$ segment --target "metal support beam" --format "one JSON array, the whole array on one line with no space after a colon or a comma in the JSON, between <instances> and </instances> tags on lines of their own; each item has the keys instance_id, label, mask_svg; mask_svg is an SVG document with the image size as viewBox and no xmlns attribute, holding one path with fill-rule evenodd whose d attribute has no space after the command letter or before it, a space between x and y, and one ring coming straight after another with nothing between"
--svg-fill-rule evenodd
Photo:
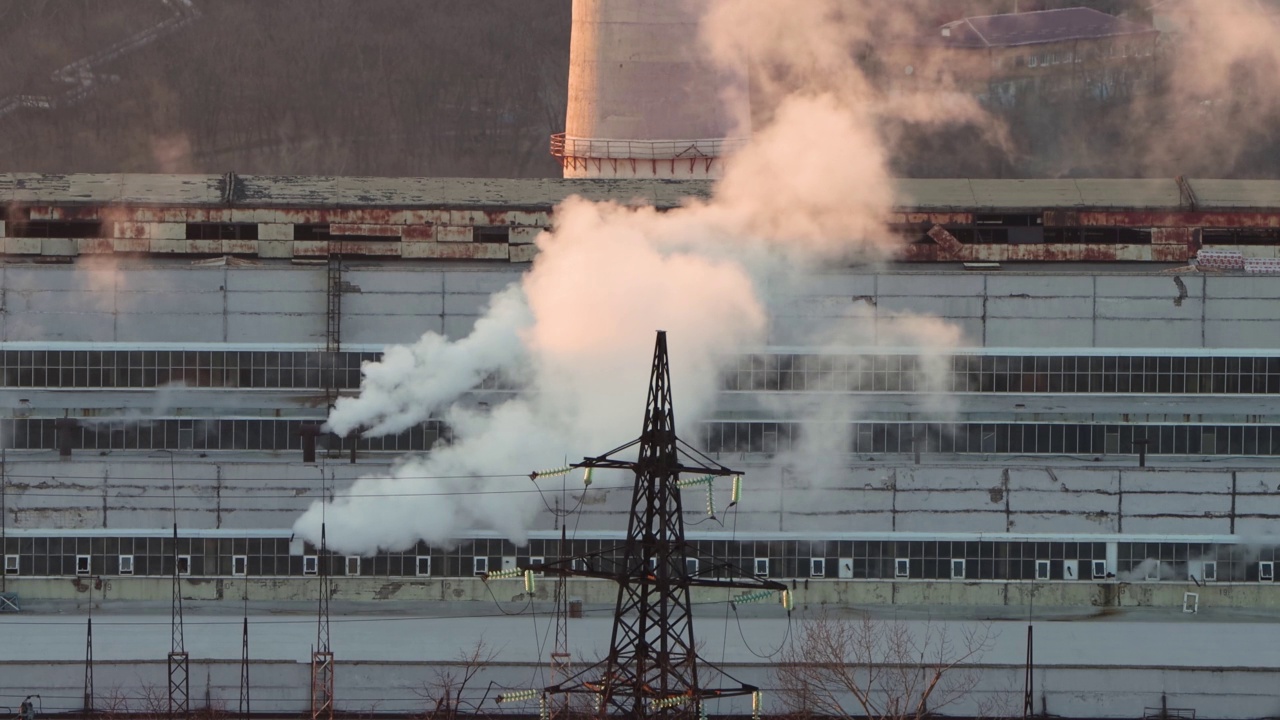
<instances>
[{"instance_id":1,"label":"metal support beam","mask_svg":"<svg viewBox=\"0 0 1280 720\"><path fill-rule=\"evenodd\" d=\"M311 662L311 720L332 720L334 713L334 656L332 652L325 652L313 651Z\"/></svg>"},{"instance_id":2,"label":"metal support beam","mask_svg":"<svg viewBox=\"0 0 1280 720\"><path fill-rule=\"evenodd\" d=\"M168 687L169 697L168 716L170 720L189 717L190 713L189 698L189 658L187 652L169 652L168 657Z\"/></svg>"}]
</instances>

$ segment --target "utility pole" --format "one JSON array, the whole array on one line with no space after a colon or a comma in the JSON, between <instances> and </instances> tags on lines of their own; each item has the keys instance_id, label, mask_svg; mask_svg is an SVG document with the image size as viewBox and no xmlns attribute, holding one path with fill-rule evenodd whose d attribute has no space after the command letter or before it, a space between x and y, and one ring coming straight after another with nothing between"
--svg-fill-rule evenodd
<instances>
[{"instance_id":1,"label":"utility pole","mask_svg":"<svg viewBox=\"0 0 1280 720\"><path fill-rule=\"evenodd\" d=\"M557 576L554 598L555 610L555 639L550 659L550 685L555 686L569 679L571 672L571 657L568 645L568 599L567 574L562 573ZM552 718L567 718L569 710L569 697L566 693L561 700L549 709ZM561 522L561 537L556 558L565 558L570 550L567 541L567 523Z\"/></svg>"},{"instance_id":2,"label":"utility pole","mask_svg":"<svg viewBox=\"0 0 1280 720\"><path fill-rule=\"evenodd\" d=\"M1028 622L1026 644L1026 654L1024 682L1023 715L1023 720L1027 720L1034 715L1033 682L1034 657L1033 652L1033 622L1034 602L1037 586L1032 582L1028 608Z\"/></svg>"},{"instance_id":3,"label":"utility pole","mask_svg":"<svg viewBox=\"0 0 1280 720\"><path fill-rule=\"evenodd\" d=\"M317 559L317 571L319 582L317 622L317 640L312 652L311 669L311 720L332 720L334 713L334 656L330 644L330 605L331 587L329 575L329 559L327 555L326 525L322 517L321 542ZM322 501L325 500L326 489L322 470Z\"/></svg>"},{"instance_id":4,"label":"utility pole","mask_svg":"<svg viewBox=\"0 0 1280 720\"><path fill-rule=\"evenodd\" d=\"M246 571L244 582L244 589L243 593L244 605L244 611L242 641L242 660L241 667L239 712L242 720L248 720L250 716L249 665L249 626L247 610L248 606L248 575Z\"/></svg>"},{"instance_id":5,"label":"utility pole","mask_svg":"<svg viewBox=\"0 0 1280 720\"><path fill-rule=\"evenodd\" d=\"M727 579L713 579L700 572L691 575L687 561L692 550L685 540L680 489L680 474L697 475L695 482L706 483L717 477L738 475L676 437L666 336L659 331L655 348L642 436L603 455L586 458L572 467L630 470L635 476L629 524L620 567L575 570L570 558L535 569L559 574L610 579L618 583L610 650L605 660L543 690L547 694L586 694L593 699L597 719L612 715L630 718L695 718L704 713L706 700L757 694L758 688L741 682L735 687L708 689L699 682L699 664L711 666L697 655L690 605L690 587L739 588L762 592L783 591L786 604L785 585L747 575L728 563L716 564L716 570L734 574ZM638 455L634 461L619 457L632 451ZM733 681L723 670L711 667L718 674Z\"/></svg>"},{"instance_id":6,"label":"utility pole","mask_svg":"<svg viewBox=\"0 0 1280 720\"><path fill-rule=\"evenodd\" d=\"M89 591L89 602L86 638L86 651L84 675L83 702L83 713L86 718L93 715L94 682L93 677L93 651L92 628L93 587L91 583ZM100 579L96 577L92 577L88 580L93 583Z\"/></svg>"},{"instance_id":7,"label":"utility pole","mask_svg":"<svg viewBox=\"0 0 1280 720\"><path fill-rule=\"evenodd\" d=\"M189 657L185 649L181 584L181 574L177 516L175 463L173 453L170 451L171 489L173 505L173 553L171 619L171 647L168 657L168 691L169 695L168 714L169 720L188 717L190 713L189 700Z\"/></svg>"}]
</instances>

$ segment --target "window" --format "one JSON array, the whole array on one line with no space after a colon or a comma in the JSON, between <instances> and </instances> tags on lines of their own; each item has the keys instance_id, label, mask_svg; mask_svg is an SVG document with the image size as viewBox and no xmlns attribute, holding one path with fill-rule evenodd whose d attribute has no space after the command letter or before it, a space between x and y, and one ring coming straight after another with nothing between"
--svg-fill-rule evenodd
<instances>
[{"instance_id":1,"label":"window","mask_svg":"<svg viewBox=\"0 0 1280 720\"><path fill-rule=\"evenodd\" d=\"M318 556L312 555L306 555L303 559L303 575L318 575Z\"/></svg>"},{"instance_id":2,"label":"window","mask_svg":"<svg viewBox=\"0 0 1280 720\"><path fill-rule=\"evenodd\" d=\"M1205 561L1202 565L1202 580L1207 582L1212 581L1216 581L1216 561Z\"/></svg>"},{"instance_id":3,"label":"window","mask_svg":"<svg viewBox=\"0 0 1280 720\"><path fill-rule=\"evenodd\" d=\"M900 558L895 560L895 577L900 578L905 578L910 576L910 563L909 559Z\"/></svg>"},{"instance_id":4,"label":"window","mask_svg":"<svg viewBox=\"0 0 1280 720\"><path fill-rule=\"evenodd\" d=\"M422 577L427 577L431 575L431 560L430 556L417 556L416 559L415 571L417 576Z\"/></svg>"},{"instance_id":5,"label":"window","mask_svg":"<svg viewBox=\"0 0 1280 720\"><path fill-rule=\"evenodd\" d=\"M361 558L358 556L347 556L345 559L345 574L351 576L357 576L360 574Z\"/></svg>"},{"instance_id":6,"label":"window","mask_svg":"<svg viewBox=\"0 0 1280 720\"><path fill-rule=\"evenodd\" d=\"M472 228L473 236L473 241L477 243L508 243L510 238L510 228L503 226L476 226Z\"/></svg>"},{"instance_id":7,"label":"window","mask_svg":"<svg viewBox=\"0 0 1280 720\"><path fill-rule=\"evenodd\" d=\"M754 569L753 574L757 577L763 578L769 576L769 560L766 558L754 558Z\"/></svg>"},{"instance_id":8,"label":"window","mask_svg":"<svg viewBox=\"0 0 1280 720\"><path fill-rule=\"evenodd\" d=\"M90 574L90 556L86 555L76 555L76 574L80 576L85 576Z\"/></svg>"},{"instance_id":9,"label":"window","mask_svg":"<svg viewBox=\"0 0 1280 720\"><path fill-rule=\"evenodd\" d=\"M1151 560L1149 559L1142 564L1145 566L1145 579L1149 581L1156 581L1160 579L1160 562L1156 560Z\"/></svg>"},{"instance_id":10,"label":"window","mask_svg":"<svg viewBox=\"0 0 1280 720\"><path fill-rule=\"evenodd\" d=\"M118 558L118 573L121 575L132 575L134 572L134 559L133 555L120 555Z\"/></svg>"},{"instance_id":11,"label":"window","mask_svg":"<svg viewBox=\"0 0 1280 720\"><path fill-rule=\"evenodd\" d=\"M1107 577L1107 565L1105 560L1094 560L1092 563L1092 575L1094 579L1101 579Z\"/></svg>"},{"instance_id":12,"label":"window","mask_svg":"<svg viewBox=\"0 0 1280 720\"><path fill-rule=\"evenodd\" d=\"M953 559L951 562L951 575L952 579L964 579L966 576L965 560L961 559Z\"/></svg>"},{"instance_id":13,"label":"window","mask_svg":"<svg viewBox=\"0 0 1280 720\"><path fill-rule=\"evenodd\" d=\"M1036 579L1041 580L1046 580L1051 578L1050 570L1050 560L1036 560Z\"/></svg>"},{"instance_id":14,"label":"window","mask_svg":"<svg viewBox=\"0 0 1280 720\"><path fill-rule=\"evenodd\" d=\"M247 556L241 555L236 555L232 557L232 575L237 576L244 576L247 572Z\"/></svg>"},{"instance_id":15,"label":"window","mask_svg":"<svg viewBox=\"0 0 1280 720\"><path fill-rule=\"evenodd\" d=\"M6 575L15 575L19 573L19 555L5 555L4 571Z\"/></svg>"},{"instance_id":16,"label":"window","mask_svg":"<svg viewBox=\"0 0 1280 720\"><path fill-rule=\"evenodd\" d=\"M650 571L656 571L658 563L657 558L651 557L648 560L648 567Z\"/></svg>"},{"instance_id":17,"label":"window","mask_svg":"<svg viewBox=\"0 0 1280 720\"><path fill-rule=\"evenodd\" d=\"M1271 561L1264 561L1259 563L1259 581L1274 581L1274 563Z\"/></svg>"},{"instance_id":18,"label":"window","mask_svg":"<svg viewBox=\"0 0 1280 720\"><path fill-rule=\"evenodd\" d=\"M488 572L488 557L475 557L473 560L473 573L476 575L482 575Z\"/></svg>"},{"instance_id":19,"label":"window","mask_svg":"<svg viewBox=\"0 0 1280 720\"><path fill-rule=\"evenodd\" d=\"M540 566L545 564L545 558L537 556L531 556L529 559L529 566ZM545 574L541 571L534 571L534 576L542 576Z\"/></svg>"},{"instance_id":20,"label":"window","mask_svg":"<svg viewBox=\"0 0 1280 720\"><path fill-rule=\"evenodd\" d=\"M810 577L815 578L826 578L825 560L824 558L810 558Z\"/></svg>"},{"instance_id":21,"label":"window","mask_svg":"<svg viewBox=\"0 0 1280 720\"><path fill-rule=\"evenodd\" d=\"M586 571L589 569L585 559L580 557L575 557L571 559L570 564L571 569L575 571Z\"/></svg>"},{"instance_id":22,"label":"window","mask_svg":"<svg viewBox=\"0 0 1280 720\"><path fill-rule=\"evenodd\" d=\"M177 558L177 563L176 567L178 575L189 575L191 571L191 557L188 555L179 555Z\"/></svg>"},{"instance_id":23,"label":"window","mask_svg":"<svg viewBox=\"0 0 1280 720\"><path fill-rule=\"evenodd\" d=\"M691 576L695 576L698 574L699 566L699 561L695 558L686 558L685 562L686 568L686 575Z\"/></svg>"}]
</instances>

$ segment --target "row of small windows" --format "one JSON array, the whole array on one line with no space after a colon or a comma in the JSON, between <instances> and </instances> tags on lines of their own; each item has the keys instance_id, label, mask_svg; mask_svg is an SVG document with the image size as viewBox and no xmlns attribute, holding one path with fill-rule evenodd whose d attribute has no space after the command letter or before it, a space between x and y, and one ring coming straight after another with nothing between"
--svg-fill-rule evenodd
<instances>
[{"instance_id":1,"label":"row of small windows","mask_svg":"<svg viewBox=\"0 0 1280 720\"><path fill-rule=\"evenodd\" d=\"M1280 425L1118 425L1114 424L857 422L848 425L846 452L857 454L884 453L944 453L1089 455L1146 453L1165 455L1223 455L1280 456ZM706 422L701 428L702 447L712 453L776 453L802 449L804 424L785 422ZM822 436L831 437L830 427L822 429Z\"/></svg>"},{"instance_id":2,"label":"row of small windows","mask_svg":"<svg viewBox=\"0 0 1280 720\"><path fill-rule=\"evenodd\" d=\"M220 351L26 351L7 350L0 353L0 379L5 387L144 388L179 383L192 387L293 388L323 389L327 385L338 389L359 388L361 363L380 359L381 353L342 352Z\"/></svg>"},{"instance_id":3,"label":"row of small windows","mask_svg":"<svg viewBox=\"0 0 1280 720\"><path fill-rule=\"evenodd\" d=\"M1136 424L856 422L847 424L845 452L856 454L884 453L1005 454L1116 454L1280 456L1280 425L1140 425ZM178 419L136 420L0 419L0 436L8 439L8 448L19 450L111 451L115 450L270 451L303 450L303 429L315 423L298 420L270 419ZM776 453L803 449L805 424L794 422L713 422L704 422L700 428L701 447L712 453ZM432 419L394 435L342 438L326 432L317 436L317 449L338 452L353 448L362 452L423 452L452 439L448 426ZM826 439L838 435L825 426L819 432ZM828 450L839 452L843 449L827 446Z\"/></svg>"},{"instance_id":4,"label":"row of small windows","mask_svg":"<svg viewBox=\"0 0 1280 720\"><path fill-rule=\"evenodd\" d=\"M688 576L842 579L961 580L1115 580L1126 582L1274 582L1278 548L1202 543L1115 542L1115 559L1107 559L1107 543L1048 541L879 541L772 543L704 541L693 543L683 571ZM300 554L275 555L218 553L216 547L200 548L198 540L184 553L145 553L147 537L137 539L143 552L78 552L78 542L87 541L101 550L104 540L136 540L115 538L69 538L65 544L70 554L53 553L51 545L38 552L32 538L24 538L21 548L6 542L4 573L11 576L279 576L345 576L450 577L483 576L494 570L543 565L558 558L534 555L469 555L467 550L445 552L420 545L409 552L370 556L321 554L309 546ZM573 541L566 559L573 570L607 574L623 573L621 544L590 554L582 541ZM733 557L716 558L703 554L714 544L732 551ZM759 555L760 549L780 550L789 544L791 553ZM813 551L833 551L832 555L814 556Z\"/></svg>"},{"instance_id":5,"label":"row of small windows","mask_svg":"<svg viewBox=\"0 0 1280 720\"><path fill-rule=\"evenodd\" d=\"M1007 393L1280 394L1280 357L1034 356L959 355L925 359L912 355L831 355L776 354L742 356L724 378L722 389L730 391L900 392L929 391Z\"/></svg>"},{"instance_id":6,"label":"row of small windows","mask_svg":"<svg viewBox=\"0 0 1280 720\"><path fill-rule=\"evenodd\" d=\"M1000 393L1067 393L1280 394L1280 357L1029 356L967 355L924 359L914 355L761 354L740 356L723 378L724 391L902 392L929 391ZM192 387L221 387L287 389L359 388L362 363L380 360L381 352L261 351L162 351L0 350L0 381L4 387L147 388L178 382ZM485 391L510 388L500 376L489 376L477 388ZM925 378L939 378L932 385Z\"/></svg>"},{"instance_id":7,"label":"row of small windows","mask_svg":"<svg viewBox=\"0 0 1280 720\"><path fill-rule=\"evenodd\" d=\"M19 450L37 450L66 449L74 451L153 450L177 450L210 451L223 450L270 451L303 450L303 427L316 425L316 421L273 419L207 419L113 420L21 419L0 419L0 436L7 439L9 448ZM328 451L351 450L353 442L358 452L409 452L430 450L443 439L447 442L451 436L447 426L436 420L430 420L393 435L341 438L331 433L319 433L316 438L317 449Z\"/></svg>"}]
</instances>

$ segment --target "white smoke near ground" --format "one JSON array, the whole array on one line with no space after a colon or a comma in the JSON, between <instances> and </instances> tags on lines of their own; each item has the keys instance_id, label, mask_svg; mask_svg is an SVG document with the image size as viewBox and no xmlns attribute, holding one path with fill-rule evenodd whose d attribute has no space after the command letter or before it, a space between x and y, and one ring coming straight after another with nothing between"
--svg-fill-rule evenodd
<instances>
[{"instance_id":1,"label":"white smoke near ground","mask_svg":"<svg viewBox=\"0 0 1280 720\"><path fill-rule=\"evenodd\" d=\"M667 211L570 199L556 209L554 230L539 235L537 258L520 282L495 296L471 335L454 341L430 332L412 347L389 349L384 362L366 365L360 397L339 402L328 423L334 431L394 432L436 416L452 428L453 444L401 461L387 476L363 478L327 505L315 504L294 525L300 536L315 542L325 522L329 546L344 553L407 547L420 539L444 546L468 531L494 531L521 543L542 505L524 474L604 451L635 438L641 423L655 330L667 330L678 431L690 439L690 426L713 408L725 364L744 348L765 346L769 331L763 288L795 287L796 277L830 262L879 261L890 258L897 243L886 224L894 192L871 95L849 51L849 37L824 30L825 16L794 12L809 3L746 3L768 17L738 23L736 0L715 1L707 26L708 37L724 39L725 58L741 58L739 48L750 45L778 69L792 63L792 91L780 93L767 121L732 160L710 199ZM490 374L521 378L524 388L515 398L483 410L457 403L461 396ZM796 14L809 18L807 51L793 62L785 51L798 41L777 30L794 23ZM958 340L955 330L921 324L916 345L945 348Z\"/></svg>"}]
</instances>

